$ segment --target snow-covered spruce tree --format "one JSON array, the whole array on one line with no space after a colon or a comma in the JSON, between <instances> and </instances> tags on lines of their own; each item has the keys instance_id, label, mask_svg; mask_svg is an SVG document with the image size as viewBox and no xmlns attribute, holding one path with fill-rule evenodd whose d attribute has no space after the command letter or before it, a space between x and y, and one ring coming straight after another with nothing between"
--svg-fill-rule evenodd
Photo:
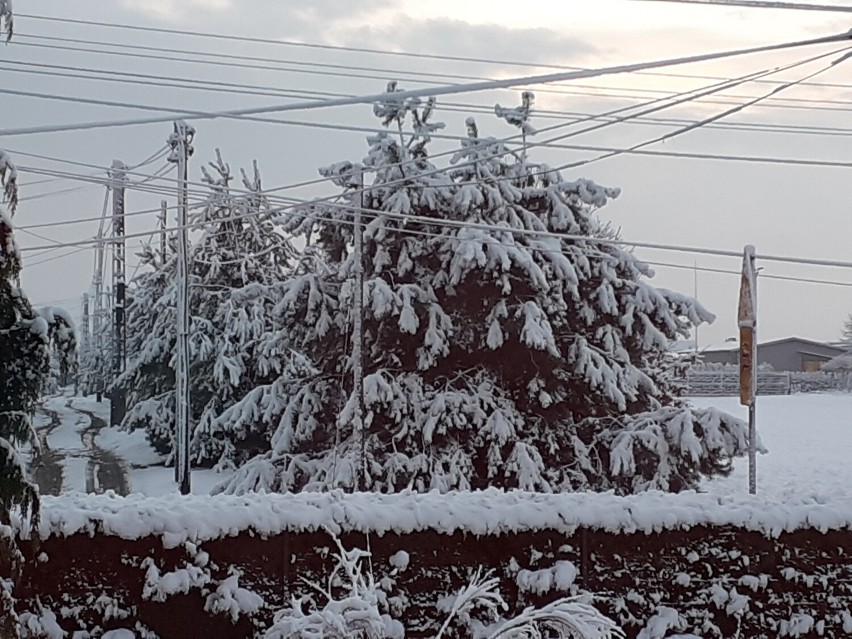
<instances>
[{"instance_id":1,"label":"snow-covered spruce tree","mask_svg":"<svg viewBox=\"0 0 852 639\"><path fill-rule=\"evenodd\" d=\"M94 313L90 316L91 326L91 332L86 347L82 348L79 354L79 366L80 372L79 385L83 395L98 394L102 396L113 374L113 364L110 357L113 328L108 309L103 309L101 313L101 321L96 323Z\"/></svg>"},{"instance_id":2,"label":"snow-covered spruce tree","mask_svg":"<svg viewBox=\"0 0 852 639\"><path fill-rule=\"evenodd\" d=\"M364 325L367 488L380 491L508 487L535 490L616 490L622 494L655 488L674 491L695 486L702 476L729 472L732 457L747 450L745 425L718 411L693 409L675 397L666 361L667 342L713 317L691 298L649 285L650 269L613 240L615 233L598 219L595 211L618 193L585 180L572 181L510 149L505 141L480 137L475 121L467 120L468 135L449 167L438 169L427 158L433 104L395 98L393 88L374 111L395 132L371 137L366 161L374 179L361 195L350 162L322 170L344 190L336 201L317 201L291 220L288 227L311 238L328 263L329 275L317 270L298 275L282 285L276 314L297 349L309 356L317 374L290 385L282 378L266 390L264 409L250 414L277 428L269 452L246 465L222 491L352 487L359 462L349 346L354 271L352 207L365 207L364 259ZM520 108L497 111L527 133L531 95Z\"/></svg>"},{"instance_id":3,"label":"snow-covered spruce tree","mask_svg":"<svg viewBox=\"0 0 852 639\"><path fill-rule=\"evenodd\" d=\"M36 487L28 481L24 463L17 448L24 445L38 446L31 420L49 374L48 339L48 324L34 312L19 284L19 279L22 265L20 253L15 242L11 217L0 210L0 524L8 524L11 511L19 507L24 514L34 515L38 509L38 493ZM10 212L14 212L17 201L16 170L4 152L0 152L0 177Z\"/></svg>"},{"instance_id":4,"label":"snow-covered spruce tree","mask_svg":"<svg viewBox=\"0 0 852 639\"><path fill-rule=\"evenodd\" d=\"M77 350L78 342L76 329L70 314L66 309L55 306L36 308L36 315L42 318L47 324L48 336L50 348L50 369L49 392L54 392L60 387L70 384L72 379L76 376L78 368L78 355Z\"/></svg>"},{"instance_id":5,"label":"snow-covered spruce tree","mask_svg":"<svg viewBox=\"0 0 852 639\"><path fill-rule=\"evenodd\" d=\"M844 321L843 327L841 332L841 336L840 340L842 345L846 348L852 348L852 315L850 313Z\"/></svg>"},{"instance_id":6,"label":"snow-covered spruce tree","mask_svg":"<svg viewBox=\"0 0 852 639\"><path fill-rule=\"evenodd\" d=\"M23 560L9 524L13 513L18 510L22 519L34 525L38 519L39 496L37 487L28 480L25 464L18 448L26 445L37 448L38 442L31 421L49 374L48 324L34 312L20 286L21 256L13 236L12 218L17 202L16 169L5 152L0 151L0 182L10 214L0 208L0 636L18 637L18 618L14 608L13 587ZM0 17L8 9L0 4Z\"/></svg>"},{"instance_id":7,"label":"snow-covered spruce tree","mask_svg":"<svg viewBox=\"0 0 852 639\"><path fill-rule=\"evenodd\" d=\"M295 252L288 240L277 233L268 218L268 203L262 192L261 178L256 166L251 176L242 173L243 192L231 192L232 172L217 151L217 160L203 170L204 179L212 191L206 205L190 216L190 223L204 226L190 253L190 290L191 410L194 427L193 448L196 462L238 462L264 448L269 436L243 427L233 427L214 418L256 386L273 380L281 371L281 360L274 348L255 349L259 339L272 331L268 302L262 296L237 303L230 291L252 286L261 291L282 279ZM128 368L118 382L127 392L130 409L123 425L129 428L145 428L152 442L163 452L170 452L174 430L174 359L176 339L175 290L176 257L161 259L150 248L141 255L147 269L130 287L128 308Z\"/></svg>"}]
</instances>

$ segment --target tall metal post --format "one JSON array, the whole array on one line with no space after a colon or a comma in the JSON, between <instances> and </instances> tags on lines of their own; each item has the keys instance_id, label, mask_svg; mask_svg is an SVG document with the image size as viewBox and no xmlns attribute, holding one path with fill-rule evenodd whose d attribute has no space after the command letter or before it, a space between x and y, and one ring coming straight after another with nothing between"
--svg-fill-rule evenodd
<instances>
[{"instance_id":1,"label":"tall metal post","mask_svg":"<svg viewBox=\"0 0 852 639\"><path fill-rule=\"evenodd\" d=\"M84 353L89 354L91 345L90 333L89 298L89 293L83 293L81 304L81 328L80 353ZM78 366L77 377L77 381L75 385L75 395L79 393L80 389L81 381L83 382L83 392L86 393L87 380L85 378L81 379L82 372Z\"/></svg>"},{"instance_id":2,"label":"tall metal post","mask_svg":"<svg viewBox=\"0 0 852 639\"><path fill-rule=\"evenodd\" d=\"M175 373L176 384L175 411L176 426L175 449L176 479L179 485L181 494L190 494L190 409L189 358L189 320L187 214L188 205L187 182L188 174L187 170L188 160L194 150L191 145L196 131L183 121L176 121L168 142L172 150L168 160L177 164L177 184L178 194L177 217L177 302L176 306L177 326L176 364Z\"/></svg>"},{"instance_id":3,"label":"tall metal post","mask_svg":"<svg viewBox=\"0 0 852 639\"><path fill-rule=\"evenodd\" d=\"M96 239L92 284L93 296L92 329L92 351L94 358L92 365L93 387L86 392L95 392L97 401L101 403L105 384L103 328L104 328L104 315L106 311L104 304L104 278L105 246L104 233L107 216L110 191L109 183L106 189L103 210Z\"/></svg>"},{"instance_id":4,"label":"tall metal post","mask_svg":"<svg viewBox=\"0 0 852 639\"><path fill-rule=\"evenodd\" d=\"M159 215L158 223L160 234L160 256L161 264L165 264L167 260L167 235L166 231L167 225L167 201L162 199L161 204L160 217Z\"/></svg>"},{"instance_id":5,"label":"tall metal post","mask_svg":"<svg viewBox=\"0 0 852 639\"><path fill-rule=\"evenodd\" d=\"M693 297L697 302L698 296L698 271L697 260L694 263L694 293ZM694 348L696 355L699 351L699 325L697 322L694 327Z\"/></svg>"},{"instance_id":6,"label":"tall metal post","mask_svg":"<svg viewBox=\"0 0 852 639\"><path fill-rule=\"evenodd\" d=\"M749 245L744 248L744 252L738 314L738 323L740 335L739 371L740 375L740 402L748 407L748 423L749 494L756 494L756 423L757 361L756 362L757 344L756 330L757 322L757 299L755 257L755 248Z\"/></svg>"},{"instance_id":7,"label":"tall metal post","mask_svg":"<svg viewBox=\"0 0 852 639\"><path fill-rule=\"evenodd\" d=\"M125 194L127 166L121 160L114 160L109 174L112 186L112 238L113 259L112 263L113 293L112 371L113 385L124 371L126 363L126 323L125 309L126 269L125 210ZM123 390L113 386L110 396L110 417L111 425L120 425L126 413L126 396Z\"/></svg>"},{"instance_id":8,"label":"tall metal post","mask_svg":"<svg viewBox=\"0 0 852 639\"><path fill-rule=\"evenodd\" d=\"M366 428L364 416L363 367L363 243L362 210L364 206L364 179L361 164L355 164L353 177L358 189L358 197L354 198L354 224L353 237L355 269L355 282L353 294L353 391L356 395L355 420L353 427L353 436L355 440L359 457L355 486L356 490L365 490L367 485L366 458Z\"/></svg>"},{"instance_id":9,"label":"tall metal post","mask_svg":"<svg viewBox=\"0 0 852 639\"><path fill-rule=\"evenodd\" d=\"M81 347L85 352L90 346L90 332L89 327L90 323L89 308L89 293L83 293L81 303L82 316L81 321Z\"/></svg>"}]
</instances>

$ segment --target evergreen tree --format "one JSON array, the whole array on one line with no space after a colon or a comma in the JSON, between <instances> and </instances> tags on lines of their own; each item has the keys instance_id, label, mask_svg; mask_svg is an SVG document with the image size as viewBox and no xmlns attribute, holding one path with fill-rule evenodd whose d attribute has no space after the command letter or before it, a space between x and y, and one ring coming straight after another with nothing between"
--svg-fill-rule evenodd
<instances>
[{"instance_id":1,"label":"evergreen tree","mask_svg":"<svg viewBox=\"0 0 852 639\"><path fill-rule=\"evenodd\" d=\"M16 508L34 516L38 509L38 492L36 487L28 481L25 465L17 449L24 445L37 446L37 439L31 421L46 382L49 371L47 322L35 313L20 286L21 258L13 236L13 224L10 216L0 210L0 524L8 524L11 511ZM17 202L16 170L5 153L0 152L0 177L10 212L14 212Z\"/></svg>"},{"instance_id":2,"label":"evergreen tree","mask_svg":"<svg viewBox=\"0 0 852 639\"><path fill-rule=\"evenodd\" d=\"M101 309L100 318L97 322L94 312L90 317L91 331L86 347L81 349L79 356L79 365L80 375L79 384L83 395L97 394L102 396L113 374L113 364L109 356L113 334L113 325L109 318L109 309Z\"/></svg>"},{"instance_id":3,"label":"evergreen tree","mask_svg":"<svg viewBox=\"0 0 852 639\"><path fill-rule=\"evenodd\" d=\"M250 288L261 290L281 280L295 251L285 238L276 233L269 219L269 205L263 194L260 174L255 165L252 176L242 173L244 193L231 192L232 174L217 152L217 160L201 170L212 192L205 205L191 216L190 223L204 228L190 251L190 367L191 413L194 425L193 450L196 462L229 464L242 461L262 448L267 438L247 428L224 426L213 419L255 386L272 380L282 370L275 350L256 351L258 339L271 331L267 303L261 298L242 299L232 295L232 291ZM176 340L175 289L176 256L161 260L150 248L142 253L143 264L150 267L133 282L128 305L128 367L117 383L127 391L130 409L123 425L128 428L145 428L153 444L163 452L171 451L174 429L174 361Z\"/></svg>"},{"instance_id":4,"label":"evergreen tree","mask_svg":"<svg viewBox=\"0 0 852 639\"><path fill-rule=\"evenodd\" d=\"M849 314L844 322L841 337L841 343L848 348L852 348L852 314Z\"/></svg>"},{"instance_id":5,"label":"evergreen tree","mask_svg":"<svg viewBox=\"0 0 852 639\"><path fill-rule=\"evenodd\" d=\"M60 307L53 306L37 308L36 314L46 322L47 326L50 349L50 377L47 392L56 392L58 388L70 384L72 379L77 375L78 367L78 355L77 350L78 342L76 330L72 318L66 309Z\"/></svg>"},{"instance_id":6,"label":"evergreen tree","mask_svg":"<svg viewBox=\"0 0 852 639\"><path fill-rule=\"evenodd\" d=\"M439 169L427 158L434 101L397 100L393 86L374 112L398 133L371 136L366 164L374 177L362 195L351 163L340 163L321 171L343 190L337 200L315 202L290 221L287 228L313 240L323 268L305 269L280 286L275 315L291 346L310 358L294 370L236 404L226 417L262 421L274 430L269 451L248 463L222 491L291 490L355 486L360 461L350 345L354 270L352 208L366 208L364 240L364 383L367 489L384 491L473 489L494 486L539 490L615 490L624 494L654 488L675 491L696 486L700 476L730 472L732 457L747 451L747 433L742 422L717 411L693 409L676 398L666 358L667 343L712 316L691 298L649 285L650 268L612 240L616 234L598 219L595 211L618 193L585 180L568 181L547 166L528 162L525 148L514 153L503 140L480 137L475 121L468 119L468 135L449 167ZM530 95L518 109L499 109L497 113L529 135Z\"/></svg>"}]
</instances>

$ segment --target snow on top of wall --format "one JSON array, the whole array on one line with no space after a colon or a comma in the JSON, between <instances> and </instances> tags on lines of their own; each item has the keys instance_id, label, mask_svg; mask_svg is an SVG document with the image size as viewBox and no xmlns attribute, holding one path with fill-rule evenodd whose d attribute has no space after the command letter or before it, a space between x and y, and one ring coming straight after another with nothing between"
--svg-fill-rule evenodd
<instances>
[{"instance_id":1,"label":"snow on top of wall","mask_svg":"<svg viewBox=\"0 0 852 639\"><path fill-rule=\"evenodd\" d=\"M220 495L212 497L171 495L160 497L73 494L42 499L40 536L105 533L131 540L153 535L161 537L165 547L174 547L188 540L201 541L236 535L249 530L261 535L326 528L332 532L360 531L378 534L432 530L442 533L463 532L476 535L494 534L547 529L569 534L581 527L624 533L682 529L703 525L738 527L772 536L806 527L822 531L852 528L852 497L826 497L819 495L771 502L756 496L739 495L726 497L690 492L675 494L649 492L623 498L610 493L545 494L491 489L485 491L449 493L348 494L338 491L327 493Z\"/></svg>"}]
</instances>

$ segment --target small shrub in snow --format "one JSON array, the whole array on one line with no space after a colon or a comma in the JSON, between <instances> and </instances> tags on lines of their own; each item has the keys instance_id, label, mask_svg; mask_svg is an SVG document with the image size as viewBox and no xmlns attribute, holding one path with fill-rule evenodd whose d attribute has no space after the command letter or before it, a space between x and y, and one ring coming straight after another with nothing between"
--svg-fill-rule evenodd
<instances>
[{"instance_id":1,"label":"small shrub in snow","mask_svg":"<svg viewBox=\"0 0 852 639\"><path fill-rule=\"evenodd\" d=\"M552 590L565 591L569 589L576 579L577 571L573 563L569 561L559 560L553 568L532 571L524 569L519 571L516 577L516 582L520 591L538 594L544 594Z\"/></svg>"},{"instance_id":2,"label":"small shrub in snow","mask_svg":"<svg viewBox=\"0 0 852 639\"><path fill-rule=\"evenodd\" d=\"M665 606L660 606L655 614L649 618L645 626L638 635L637 639L662 639L668 636L669 631L680 631L685 630L687 626L687 622L675 609Z\"/></svg>"},{"instance_id":3,"label":"small shrub in snow","mask_svg":"<svg viewBox=\"0 0 852 639\"><path fill-rule=\"evenodd\" d=\"M18 632L21 639L64 639L65 633L57 622L55 614L51 611L40 606L38 612L24 612L19 615L19 625Z\"/></svg>"},{"instance_id":4,"label":"small shrub in snow","mask_svg":"<svg viewBox=\"0 0 852 639\"><path fill-rule=\"evenodd\" d=\"M169 598L178 594L187 594L195 588L205 597L204 610L214 614L226 614L235 624L242 615L253 616L259 612L264 604L263 598L253 592L239 586L240 572L232 568L228 576L218 580L211 574L214 565L210 563L208 554L200 549L196 544L187 541L185 548L191 561L185 561L183 566L171 571L162 571L150 557L143 560L141 566L145 571L145 579L141 598L156 602L164 602Z\"/></svg>"},{"instance_id":5,"label":"small shrub in snow","mask_svg":"<svg viewBox=\"0 0 852 639\"><path fill-rule=\"evenodd\" d=\"M480 639L530 639L547 637L554 639L614 639L625 636L614 622L603 615L583 597L563 598L541 607L528 607L517 616L508 618L501 617L508 611L508 606L500 594L498 588L499 580L488 573L484 575L478 569L466 587L462 588L456 595L444 598L439 604L439 609L448 615L435 638L471 636Z\"/></svg>"},{"instance_id":6,"label":"small shrub in snow","mask_svg":"<svg viewBox=\"0 0 852 639\"><path fill-rule=\"evenodd\" d=\"M276 613L273 624L263 636L267 639L401 639L405 636L402 624L379 610L387 598L374 581L372 572L363 572L362 561L370 554L357 549L346 551L335 536L338 552L332 555L337 563L324 586L307 581L322 599L319 604L309 597L294 598L290 606Z\"/></svg>"}]
</instances>

